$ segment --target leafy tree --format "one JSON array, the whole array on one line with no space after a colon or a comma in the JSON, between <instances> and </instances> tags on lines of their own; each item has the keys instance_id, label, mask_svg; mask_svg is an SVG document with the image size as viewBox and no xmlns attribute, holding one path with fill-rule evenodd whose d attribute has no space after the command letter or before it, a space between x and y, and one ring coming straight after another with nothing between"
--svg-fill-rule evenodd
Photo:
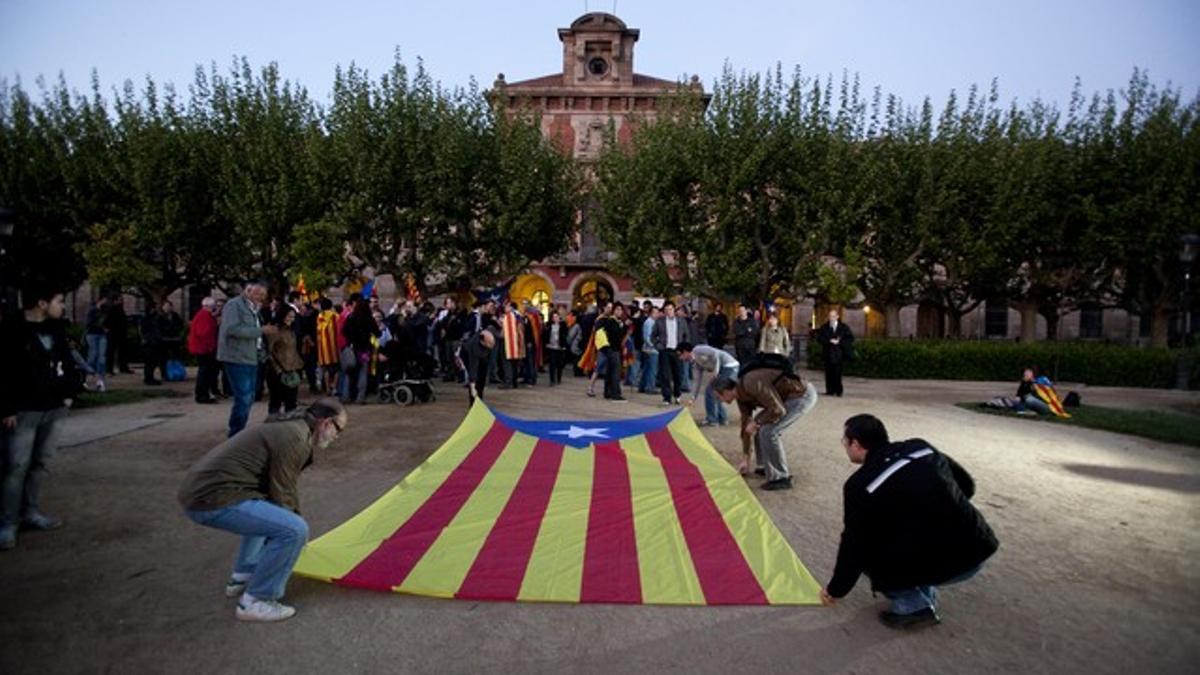
<instances>
[{"instance_id":1,"label":"leafy tree","mask_svg":"<svg viewBox=\"0 0 1200 675\"><path fill-rule=\"evenodd\" d=\"M287 288L289 271L296 265L292 256L293 229L320 220L328 209L327 174L323 169L322 158L326 144L321 115L303 87L281 78L277 64L269 64L256 74L244 57L224 77L213 69L210 87L199 75L196 91L201 100L196 110L197 117L213 133L218 150L219 180L215 192L218 218L232 225L236 256L233 269L242 277L259 276L280 288ZM329 242L332 249L337 250L338 242Z\"/></svg>"},{"instance_id":2,"label":"leafy tree","mask_svg":"<svg viewBox=\"0 0 1200 675\"><path fill-rule=\"evenodd\" d=\"M129 81L114 102L115 118L110 145L95 144L95 152L104 152L108 160L102 169L110 178L113 203L107 205L108 217L88 225L89 241L82 249L93 284L117 286L137 291L156 301L189 284L210 282L226 277L236 246L231 225L216 212L213 195L218 191L216 149L213 135L198 115L190 115L169 85L161 98L158 86L149 78L140 94ZM88 114L101 118L103 101L87 103Z\"/></svg>"},{"instance_id":3,"label":"leafy tree","mask_svg":"<svg viewBox=\"0 0 1200 675\"><path fill-rule=\"evenodd\" d=\"M69 141L59 123L71 112L60 107L71 104L61 80L55 90L47 94L41 106L37 105L19 84L11 86L0 82L0 206L13 210L14 230L12 240L1 242L6 252L0 263L0 285L21 285L31 283L53 283L64 289L75 288L86 276L85 266L75 247L85 235L72 210L73 197L62 167L71 153Z\"/></svg>"},{"instance_id":4,"label":"leafy tree","mask_svg":"<svg viewBox=\"0 0 1200 675\"><path fill-rule=\"evenodd\" d=\"M538 120L492 108L476 89L445 91L433 81L419 64L413 78L398 57L392 68L376 83L355 66L337 73L333 103L328 115L330 175L334 177L331 222L344 230L350 254L381 274L412 275L424 294L467 288L521 271L535 261L565 250L574 231L579 198L579 178L573 163L541 137ZM330 267L342 253L331 251L323 262Z\"/></svg>"},{"instance_id":5,"label":"leafy tree","mask_svg":"<svg viewBox=\"0 0 1200 675\"><path fill-rule=\"evenodd\" d=\"M1151 344L1166 347L1171 312L1179 311L1184 271L1179 259L1181 235L1200 232L1200 119L1200 96L1185 102L1179 89L1156 89L1144 71L1136 71L1124 93L1126 107L1117 115L1110 97L1101 110L1100 123L1104 147L1112 154L1098 153L1090 172L1108 179L1113 198L1102 205L1102 245L1118 257L1121 273L1116 285L1120 303L1130 311L1151 317Z\"/></svg>"}]
</instances>

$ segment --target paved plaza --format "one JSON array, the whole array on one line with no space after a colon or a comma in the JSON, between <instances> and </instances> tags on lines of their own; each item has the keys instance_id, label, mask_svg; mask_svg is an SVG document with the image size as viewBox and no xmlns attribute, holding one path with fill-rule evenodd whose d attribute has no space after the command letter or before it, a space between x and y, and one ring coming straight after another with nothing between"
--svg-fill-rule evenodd
<instances>
[{"instance_id":1,"label":"paved plaza","mask_svg":"<svg viewBox=\"0 0 1200 675\"><path fill-rule=\"evenodd\" d=\"M784 436L797 482L792 492L754 492L809 569L824 584L832 573L841 525L841 485L852 469L840 447L841 421L861 411L879 415L895 439L921 436L963 464L977 480L975 501L995 530L1002 547L974 581L943 591L941 625L906 634L886 628L875 619L884 599L872 597L865 579L835 608L676 607L478 603L359 591L293 578L286 598L300 613L281 625L240 624L221 592L237 543L233 536L193 524L182 516L174 496L187 466L222 439L229 405L199 406L186 397L75 412L43 500L45 509L68 520L60 532L25 534L16 549L0 556L0 673L108 672L555 672L1050 673L1193 672L1200 651L1200 450L1097 431L973 413L952 404L1011 393L1012 384L847 380L845 399L825 398ZM350 408L350 427L301 479L301 504L315 536L359 512L418 465L454 431L467 407L461 388L438 384L438 402L407 408L379 404ZM499 411L530 418L614 418L655 414L659 397L633 394L627 404L585 398L585 380L567 377L564 387L487 392ZM1092 388L1083 390L1085 403L1200 410L1200 393ZM704 431L732 463L740 449L735 426ZM255 404L252 424L265 416L265 404ZM133 387L132 375L115 383Z\"/></svg>"}]
</instances>

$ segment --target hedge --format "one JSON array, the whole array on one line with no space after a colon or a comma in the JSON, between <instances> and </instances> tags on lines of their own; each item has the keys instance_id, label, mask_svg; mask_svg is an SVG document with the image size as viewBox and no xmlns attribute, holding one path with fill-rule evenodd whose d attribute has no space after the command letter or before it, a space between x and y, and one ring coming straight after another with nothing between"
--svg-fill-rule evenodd
<instances>
[{"instance_id":1,"label":"hedge","mask_svg":"<svg viewBox=\"0 0 1200 675\"><path fill-rule=\"evenodd\" d=\"M1190 361L1190 389L1200 388L1200 349L1180 350L1156 349L1088 342L1041 342L1030 344L1008 342L893 339L889 340L857 340L854 345L855 359L845 364L845 375L885 379L930 379L996 381L1018 381L1025 366L1034 365L1053 380L1100 386L1119 386L1157 388L1174 388L1179 360L1183 358ZM809 341L808 364L810 368L823 369L822 347L815 341Z\"/></svg>"}]
</instances>

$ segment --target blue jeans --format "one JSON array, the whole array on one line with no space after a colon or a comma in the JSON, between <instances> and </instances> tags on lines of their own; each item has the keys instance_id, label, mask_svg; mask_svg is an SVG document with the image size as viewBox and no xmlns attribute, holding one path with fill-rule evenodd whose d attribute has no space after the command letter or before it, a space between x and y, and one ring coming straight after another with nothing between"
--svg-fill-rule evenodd
<instances>
[{"instance_id":1,"label":"blue jeans","mask_svg":"<svg viewBox=\"0 0 1200 675\"><path fill-rule=\"evenodd\" d=\"M228 437L232 437L245 428L254 399L257 382L257 365L224 362L224 367L233 390L233 404L230 415L229 422Z\"/></svg>"},{"instance_id":2,"label":"blue jeans","mask_svg":"<svg viewBox=\"0 0 1200 675\"><path fill-rule=\"evenodd\" d=\"M764 468L766 480L776 480L790 477L790 471L787 460L787 454L781 443L782 432L798 419L809 412L816 405L818 398L815 386L808 381L804 396L791 398L785 402L786 412L783 417L773 423L762 425L755 438L755 444L758 468Z\"/></svg>"},{"instance_id":3,"label":"blue jeans","mask_svg":"<svg viewBox=\"0 0 1200 675\"><path fill-rule=\"evenodd\" d=\"M728 415L724 405L717 396L713 387L717 379L723 376L737 379L737 369L732 367L727 367L719 370L712 380L705 388L704 396L705 400L706 422L713 424L718 424L725 425L728 421Z\"/></svg>"},{"instance_id":4,"label":"blue jeans","mask_svg":"<svg viewBox=\"0 0 1200 675\"><path fill-rule=\"evenodd\" d=\"M1049 405L1034 394L1028 394L1022 399L1020 409L1028 408L1041 415L1050 415L1052 411Z\"/></svg>"},{"instance_id":5,"label":"blue jeans","mask_svg":"<svg viewBox=\"0 0 1200 675\"><path fill-rule=\"evenodd\" d=\"M267 501L256 499L244 501L221 509L209 511L185 511L187 517L202 525L231 532L243 536L234 567L234 573L250 575L245 591L256 599L277 600L283 597L287 581L308 537L308 526L300 516L289 510Z\"/></svg>"},{"instance_id":6,"label":"blue jeans","mask_svg":"<svg viewBox=\"0 0 1200 675\"><path fill-rule=\"evenodd\" d=\"M642 350L638 355L638 360L640 368L640 381L638 387L638 391L642 393L651 393L658 388L657 383L658 355L657 351L649 351L649 352Z\"/></svg>"},{"instance_id":7,"label":"blue jeans","mask_svg":"<svg viewBox=\"0 0 1200 675\"><path fill-rule=\"evenodd\" d=\"M681 376L680 381L680 388L681 392L687 392L691 393L692 373L692 362L681 362L680 367Z\"/></svg>"},{"instance_id":8,"label":"blue jeans","mask_svg":"<svg viewBox=\"0 0 1200 675\"><path fill-rule=\"evenodd\" d=\"M85 334L86 342L88 350L87 361L88 365L93 369L99 379L103 380L106 370L107 336L103 334Z\"/></svg>"},{"instance_id":9,"label":"blue jeans","mask_svg":"<svg viewBox=\"0 0 1200 675\"><path fill-rule=\"evenodd\" d=\"M601 350L598 350L596 354L595 368L593 372L594 378L604 381L608 371L609 357L609 352Z\"/></svg>"},{"instance_id":10,"label":"blue jeans","mask_svg":"<svg viewBox=\"0 0 1200 675\"><path fill-rule=\"evenodd\" d=\"M919 586L914 588L897 591L882 592L892 602L890 611L895 614L908 615L930 608L936 610L937 588L932 586ZM965 581L976 575L981 570L982 564L968 571L941 584L943 586L951 585Z\"/></svg>"},{"instance_id":11,"label":"blue jeans","mask_svg":"<svg viewBox=\"0 0 1200 675\"><path fill-rule=\"evenodd\" d=\"M16 413L17 423L13 430L3 430L0 435L3 441L0 446L3 450L3 480L0 495L0 527L17 525L22 517L38 512L41 486L48 474L47 464L57 451L61 426L68 413L68 408L61 407L47 411L22 411Z\"/></svg>"}]
</instances>

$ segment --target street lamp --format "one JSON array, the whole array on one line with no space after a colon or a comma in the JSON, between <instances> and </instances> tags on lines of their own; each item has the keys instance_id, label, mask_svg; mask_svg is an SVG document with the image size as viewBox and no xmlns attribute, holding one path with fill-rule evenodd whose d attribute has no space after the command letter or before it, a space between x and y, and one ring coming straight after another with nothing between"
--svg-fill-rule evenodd
<instances>
[{"instance_id":1,"label":"street lamp","mask_svg":"<svg viewBox=\"0 0 1200 675\"><path fill-rule=\"evenodd\" d=\"M10 292L7 269L12 265L6 260L7 254L6 247L14 234L15 226L15 212L8 208L0 207L0 315L7 313L11 307L16 307L15 295Z\"/></svg>"},{"instance_id":2,"label":"street lamp","mask_svg":"<svg viewBox=\"0 0 1200 675\"><path fill-rule=\"evenodd\" d=\"M1181 338L1185 346L1189 346L1191 328L1190 305L1190 280L1191 270L1200 249L1200 234L1188 233L1180 237L1181 248L1179 258L1183 271L1183 284L1180 313L1184 323L1181 332Z\"/></svg>"},{"instance_id":3,"label":"street lamp","mask_svg":"<svg viewBox=\"0 0 1200 675\"><path fill-rule=\"evenodd\" d=\"M11 209L0 207L0 247L4 240L11 238L14 232L15 220L15 214Z\"/></svg>"}]
</instances>

